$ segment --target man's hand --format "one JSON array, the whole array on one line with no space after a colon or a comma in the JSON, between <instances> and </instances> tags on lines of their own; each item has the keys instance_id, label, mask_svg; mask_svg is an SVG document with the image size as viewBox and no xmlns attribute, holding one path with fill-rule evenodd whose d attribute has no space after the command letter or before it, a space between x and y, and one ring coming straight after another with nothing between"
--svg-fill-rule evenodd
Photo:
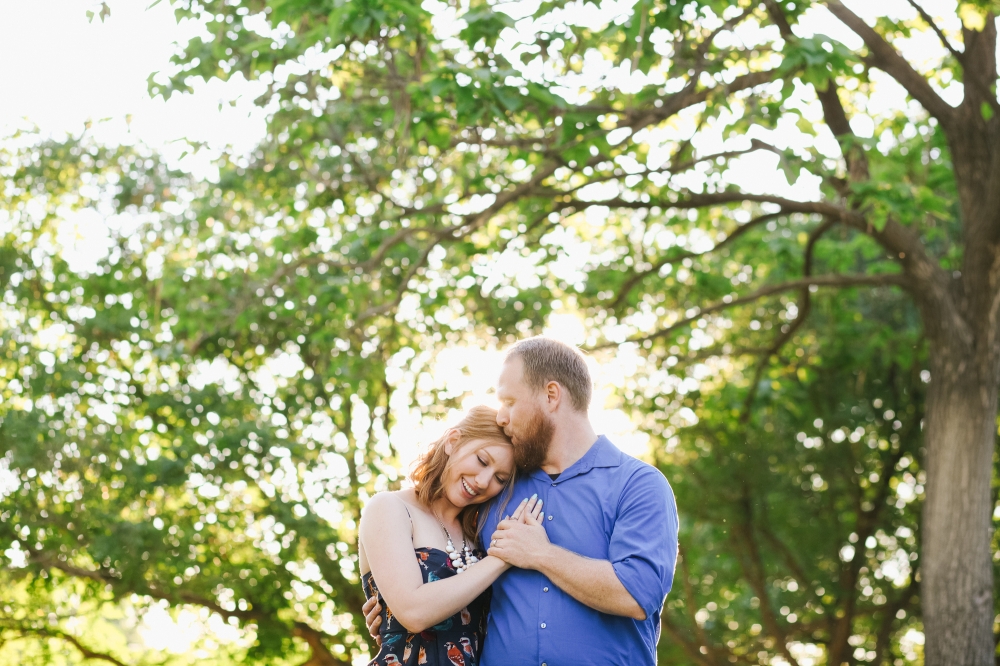
<instances>
[{"instance_id":1,"label":"man's hand","mask_svg":"<svg viewBox=\"0 0 1000 666\"><path fill-rule=\"evenodd\" d=\"M364 613L368 630L377 645L381 647L382 641L379 631L381 623L381 617L380 615L382 608L378 602L377 596L373 596L365 602L362 608L362 612Z\"/></svg>"},{"instance_id":2,"label":"man's hand","mask_svg":"<svg viewBox=\"0 0 1000 666\"><path fill-rule=\"evenodd\" d=\"M519 517L506 519L500 522L491 542L488 554L499 558L513 566L526 569L536 569L539 559L551 544L542 522L544 517L540 510L540 500L532 511L525 511Z\"/></svg>"}]
</instances>

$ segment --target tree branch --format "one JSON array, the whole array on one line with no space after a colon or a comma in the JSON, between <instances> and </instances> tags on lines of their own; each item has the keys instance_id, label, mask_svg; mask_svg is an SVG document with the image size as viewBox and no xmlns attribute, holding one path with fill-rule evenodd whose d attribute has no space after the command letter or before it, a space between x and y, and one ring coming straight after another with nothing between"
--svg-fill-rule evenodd
<instances>
[{"instance_id":1,"label":"tree branch","mask_svg":"<svg viewBox=\"0 0 1000 666\"><path fill-rule=\"evenodd\" d=\"M679 547L678 552L678 559L681 569L681 574L683 578L683 583L685 599L684 603L690 620L693 626L697 639L705 650L707 650L708 658L713 662L718 660L715 649L701 624L699 624L696 618L696 610L697 604L693 586L690 579L691 577L690 566L688 562L684 548Z\"/></svg>"},{"instance_id":2,"label":"tree branch","mask_svg":"<svg viewBox=\"0 0 1000 666\"><path fill-rule=\"evenodd\" d=\"M797 662L789 651L787 634L773 609L767 587L766 573L758 545L754 536L754 523L751 500L745 483L739 505L741 519L731 527L729 532L731 541L747 580L758 598L762 621L767 632L776 641L778 650L791 665L798 666Z\"/></svg>"},{"instance_id":3,"label":"tree branch","mask_svg":"<svg viewBox=\"0 0 1000 666\"><path fill-rule=\"evenodd\" d=\"M941 42L959 63L964 65L964 54L956 50L944 33L925 9L914 0L908 0L909 4L918 12L921 17L936 34Z\"/></svg>"},{"instance_id":4,"label":"tree branch","mask_svg":"<svg viewBox=\"0 0 1000 666\"><path fill-rule=\"evenodd\" d=\"M700 666L715 666L699 650L698 646L683 635L678 627L673 624L667 612L661 613L661 625L666 631L684 650L690 659Z\"/></svg>"},{"instance_id":5,"label":"tree branch","mask_svg":"<svg viewBox=\"0 0 1000 666\"><path fill-rule=\"evenodd\" d=\"M227 610L217 602L187 591L172 592L158 587L156 583L146 582L146 589L132 589L128 591L175 603L179 602L203 607L223 617L234 617L242 621L280 621L266 613L250 608L246 610ZM41 551L30 551L31 559L45 566L53 568L74 577L89 579L103 584L116 583L118 579L104 572L75 566L52 557ZM306 634L321 636L328 639L333 637L302 622L296 621L293 626L295 633L308 641Z\"/></svg>"},{"instance_id":6,"label":"tree branch","mask_svg":"<svg viewBox=\"0 0 1000 666\"><path fill-rule=\"evenodd\" d=\"M0 624L0 627L14 631L24 636L32 635L44 638L55 638L70 643L82 654L84 658L104 661L119 666L128 666L109 653L100 652L85 645L73 635L57 629L29 626L13 626Z\"/></svg>"},{"instance_id":7,"label":"tree branch","mask_svg":"<svg viewBox=\"0 0 1000 666\"><path fill-rule=\"evenodd\" d=\"M814 202L797 201L777 196L728 191L703 194L689 194L684 200L667 198L648 201L628 201L620 197L590 202L572 199L568 203L580 208L590 205L603 205L614 208L647 209L654 207L685 209L742 202L766 203L778 205L787 213L815 214L835 219L873 238L902 265L907 278L907 286L922 307L932 313L938 313L938 317L925 318L931 331L946 330L958 335L964 340L971 340L971 333L956 307L950 291L950 277L935 259L928 255L920 239L913 231L890 217L880 230L870 224L862 212L822 201Z\"/></svg>"},{"instance_id":8,"label":"tree branch","mask_svg":"<svg viewBox=\"0 0 1000 666\"><path fill-rule=\"evenodd\" d=\"M669 118L684 109L701 103L720 92L728 94L755 87L773 81L778 73L774 71L764 71L754 72L737 77L729 84L720 84L716 87L699 90L695 90L696 81L691 83L679 92L664 98L662 106L658 108L633 110L624 112L626 122L618 127L628 126L634 129L652 124ZM608 112L621 114L623 111L619 109L609 108Z\"/></svg>"},{"instance_id":9,"label":"tree branch","mask_svg":"<svg viewBox=\"0 0 1000 666\"><path fill-rule=\"evenodd\" d=\"M660 338L697 320L702 316L752 302L771 295L810 286L843 288L859 286L908 286L909 282L905 276L897 274L880 274L878 275L821 275L767 286L745 296L712 304L703 308L697 308L694 315L688 316L665 328L648 335L629 339L618 343L610 342L594 347L594 350L620 346L626 342L639 343Z\"/></svg>"},{"instance_id":10,"label":"tree branch","mask_svg":"<svg viewBox=\"0 0 1000 666\"><path fill-rule=\"evenodd\" d=\"M869 49L871 64L886 72L905 88L926 110L944 125L953 125L954 109L935 92L924 76L915 70L905 58L900 54L880 35L857 15L838 0L826 0L828 9L863 40Z\"/></svg>"},{"instance_id":11,"label":"tree branch","mask_svg":"<svg viewBox=\"0 0 1000 666\"><path fill-rule=\"evenodd\" d=\"M690 169L700 163L708 161L713 161L720 158L728 159L745 155L761 150L770 151L780 156L781 152L776 147L757 139L752 139L750 148L743 150L736 150L704 155L690 160L680 165L671 164L665 168L652 169L630 174L645 177L655 174L675 174ZM570 195L590 185L602 183L620 179L624 177L621 173L612 173L598 177L592 178L580 184L564 190L551 188L537 190L538 195L550 195L554 197Z\"/></svg>"},{"instance_id":12,"label":"tree branch","mask_svg":"<svg viewBox=\"0 0 1000 666\"><path fill-rule=\"evenodd\" d=\"M620 197L614 197L610 199L590 201L570 200L580 206L603 205L614 208L645 209L654 207L687 209L741 202L768 203L777 205L789 213L815 214L838 218L856 225L866 225L864 218L857 213L836 205L820 201L816 202L798 201L778 196L753 194L735 191L699 194L689 194L683 199L660 198L646 202L626 200Z\"/></svg>"},{"instance_id":13,"label":"tree branch","mask_svg":"<svg viewBox=\"0 0 1000 666\"><path fill-rule=\"evenodd\" d=\"M761 378L772 356L777 354L780 350L802 325L809 313L811 306L810 287L806 286L801 289L800 303L795 320L791 323L778 335L766 354L762 355L758 362L754 377L745 400L740 420L745 423L749 420L752 406L757 394ZM832 218L825 221L810 233L804 254L803 276L808 279L812 274L813 254L815 245L821 236L838 221Z\"/></svg>"},{"instance_id":14,"label":"tree branch","mask_svg":"<svg viewBox=\"0 0 1000 666\"><path fill-rule=\"evenodd\" d=\"M626 281L612 303L606 307L614 311L622 302L636 285L649 275L658 272L665 266L674 264L688 258L700 257L715 252L731 243L752 229L776 218L783 216L782 212L760 216L751 220L740 226L725 238L710 249L703 252L686 252L670 257L665 258L645 270L636 272Z\"/></svg>"}]
</instances>

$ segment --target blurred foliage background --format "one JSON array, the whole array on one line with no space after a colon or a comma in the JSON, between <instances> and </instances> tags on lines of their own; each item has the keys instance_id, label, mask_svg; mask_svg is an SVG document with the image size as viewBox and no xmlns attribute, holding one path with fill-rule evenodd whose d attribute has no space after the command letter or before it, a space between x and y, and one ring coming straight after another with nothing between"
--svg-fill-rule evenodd
<instances>
[{"instance_id":1,"label":"blurred foliage background","mask_svg":"<svg viewBox=\"0 0 1000 666\"><path fill-rule=\"evenodd\" d=\"M828 79L845 86L843 106L860 115L874 88L865 59L835 39L784 32L810 9L810 3L640 2L607 9L609 21L572 23L565 2L508 10L491 3L286 0L174 1L179 18L203 21L206 30L149 80L152 95L184 94L192 78L243 76L264 81L269 134L252 155L220 155L215 178L197 179L141 146L100 146L85 135L60 140L20 133L2 144L0 220L0 552L0 662L23 664L349 664L367 660L354 542L360 509L369 495L401 483L399 443L413 444L412 418L443 419L468 396L434 378L434 359L447 348L495 349L543 329L553 315L578 318L586 332L580 342L598 365L619 368L622 380L605 406L623 410L649 439L646 455L672 482L680 506L682 555L663 619L660 659L663 664L900 664L922 662L919 579L923 415L928 353L916 309L894 284L895 265L864 232L830 225L823 211L780 196L728 196L735 161L762 150L790 177L833 197L843 191L850 150L866 156L872 178L855 193L875 210L922 220L942 262L956 257L955 185L937 124L905 104L877 116L876 139L835 139L815 110ZM74 234L95 215L107 226L105 254L67 259ZM149 631L150 618L188 631L188 650L174 654ZM883 33L902 35L929 29L915 16L876 23Z\"/></svg>"}]
</instances>

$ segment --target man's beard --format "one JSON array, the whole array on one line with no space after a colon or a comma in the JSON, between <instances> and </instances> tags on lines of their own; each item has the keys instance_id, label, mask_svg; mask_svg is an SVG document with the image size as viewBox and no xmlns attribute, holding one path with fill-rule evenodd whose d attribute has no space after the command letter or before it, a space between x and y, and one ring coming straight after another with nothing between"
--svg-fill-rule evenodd
<instances>
[{"instance_id":1,"label":"man's beard","mask_svg":"<svg viewBox=\"0 0 1000 666\"><path fill-rule=\"evenodd\" d=\"M537 409L521 431L513 433L517 440L514 446L514 455L515 463L519 470L529 472L540 468L548 453L555 429L553 422L541 409Z\"/></svg>"}]
</instances>

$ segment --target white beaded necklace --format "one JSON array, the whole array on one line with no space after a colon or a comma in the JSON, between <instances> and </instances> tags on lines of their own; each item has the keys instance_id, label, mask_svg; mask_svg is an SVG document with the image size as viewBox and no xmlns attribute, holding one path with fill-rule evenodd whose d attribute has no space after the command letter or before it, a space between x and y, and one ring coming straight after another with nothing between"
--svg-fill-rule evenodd
<instances>
[{"instance_id":1,"label":"white beaded necklace","mask_svg":"<svg viewBox=\"0 0 1000 666\"><path fill-rule=\"evenodd\" d=\"M462 573L478 561L478 559L470 550L463 532L462 547L461 552L456 549L449 532L439 517L435 513L435 517L445 534L447 540L446 551L457 573Z\"/></svg>"}]
</instances>

